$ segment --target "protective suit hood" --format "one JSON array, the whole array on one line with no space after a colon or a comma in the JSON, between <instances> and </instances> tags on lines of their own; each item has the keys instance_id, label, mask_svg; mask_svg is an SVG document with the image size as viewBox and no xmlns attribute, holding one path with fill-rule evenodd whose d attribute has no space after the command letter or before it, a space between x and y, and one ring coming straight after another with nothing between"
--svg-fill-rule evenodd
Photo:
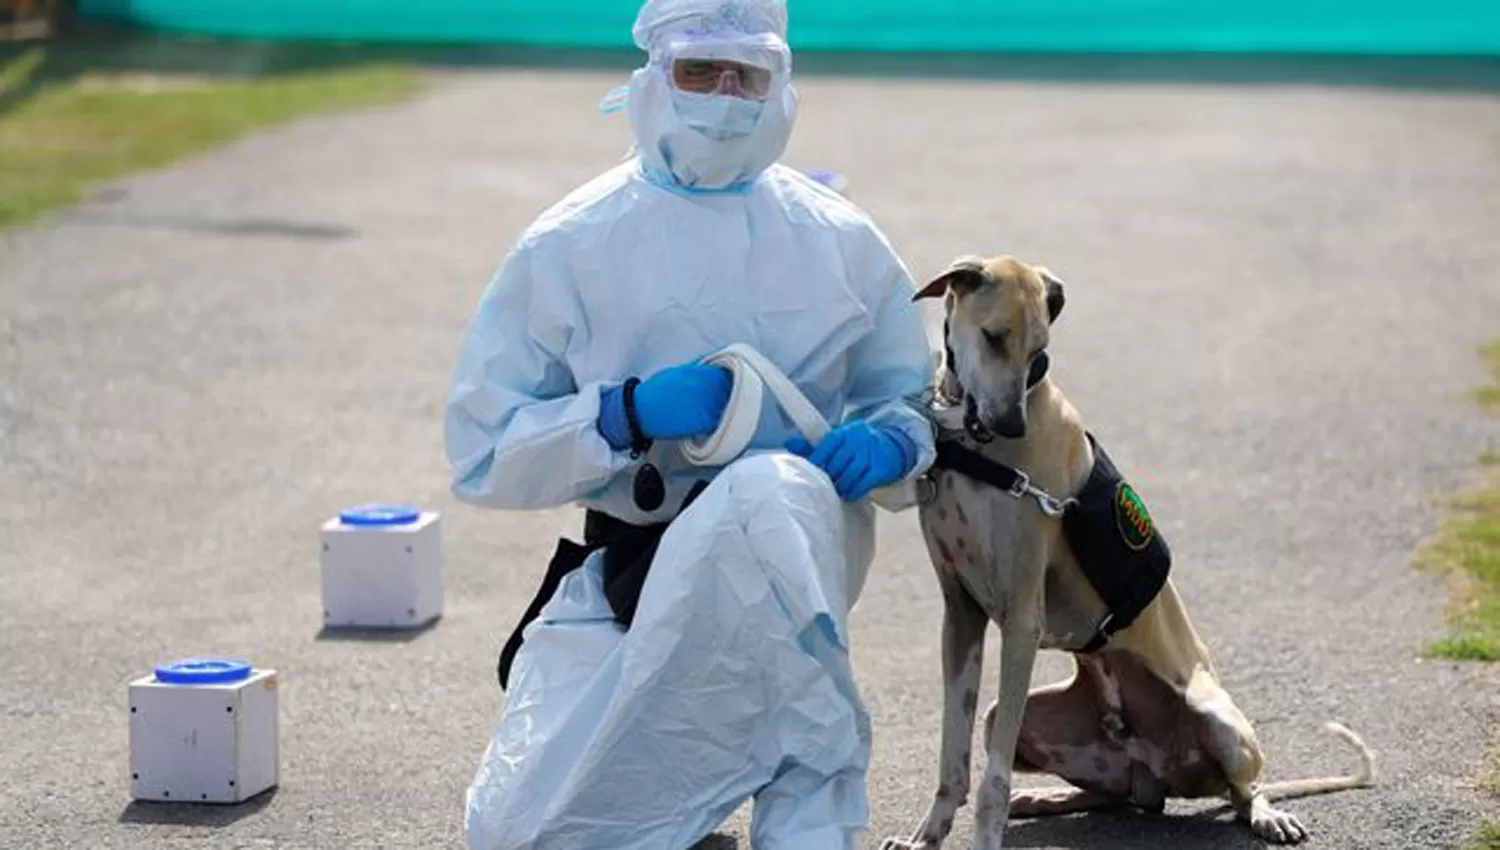
<instances>
[{"instance_id":1,"label":"protective suit hood","mask_svg":"<svg viewBox=\"0 0 1500 850\"><path fill-rule=\"evenodd\" d=\"M643 170L652 183L690 193L730 193L742 191L783 154L795 122L798 96L790 81L791 55L785 41L786 15L783 3L767 1L661 0L643 6L634 29L636 43L651 55L647 66L634 72L628 87L629 113ZM680 92L672 83L672 62L681 57L725 59L757 66L771 72L771 84L764 100L749 101L729 95Z\"/></svg>"},{"instance_id":2,"label":"protective suit hood","mask_svg":"<svg viewBox=\"0 0 1500 850\"><path fill-rule=\"evenodd\" d=\"M788 21L785 0L647 0L638 14L632 33L635 42L641 49L650 51L663 33L688 30L704 32L729 32L747 35L773 35L785 43L787 36Z\"/></svg>"}]
</instances>

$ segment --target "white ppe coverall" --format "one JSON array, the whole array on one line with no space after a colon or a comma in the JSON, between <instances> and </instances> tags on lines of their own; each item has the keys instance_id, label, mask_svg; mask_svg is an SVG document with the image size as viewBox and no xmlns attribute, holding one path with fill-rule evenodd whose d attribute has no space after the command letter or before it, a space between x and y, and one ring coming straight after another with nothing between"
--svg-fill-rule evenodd
<instances>
[{"instance_id":1,"label":"white ppe coverall","mask_svg":"<svg viewBox=\"0 0 1500 850\"><path fill-rule=\"evenodd\" d=\"M692 466L667 442L640 460L610 446L597 427L603 390L739 343L750 344L787 375L831 424L857 417L902 431L917 449L916 476L934 459L932 431L919 407L932 362L906 271L888 242L853 204L793 170L775 164L790 130L796 95L779 80L736 169L676 169L675 116L645 89L662 84L661 69L646 68L633 80L631 110L639 154L586 185L540 217L506 258L482 298L463 343L444 419L454 492L468 502L498 508L547 508L574 502L637 525L669 520L697 480L712 482L663 536L628 632L617 624L602 589L600 551L569 575L530 627L512 668L505 709L467 795L466 833L475 850L681 850L700 840L747 798L755 798L751 841L760 850L849 848L868 819L865 785L870 727L852 676L846 621L873 557L873 510L868 502L842 503L824 472L781 448L796 433L773 402L767 402L749 452L723 469ZM646 459L661 469L668 495L660 509L646 513L632 499L633 474Z\"/></svg>"}]
</instances>

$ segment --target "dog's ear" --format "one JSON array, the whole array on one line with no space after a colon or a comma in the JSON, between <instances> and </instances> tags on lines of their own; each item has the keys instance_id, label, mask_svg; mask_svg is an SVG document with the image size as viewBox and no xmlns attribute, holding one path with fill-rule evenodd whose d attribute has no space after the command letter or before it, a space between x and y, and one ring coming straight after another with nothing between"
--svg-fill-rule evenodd
<instances>
[{"instance_id":1,"label":"dog's ear","mask_svg":"<svg viewBox=\"0 0 1500 850\"><path fill-rule=\"evenodd\" d=\"M1055 321L1065 305L1064 285L1062 280L1045 267L1038 267L1037 270L1046 287L1046 302L1049 314L1049 324Z\"/></svg>"},{"instance_id":2,"label":"dog's ear","mask_svg":"<svg viewBox=\"0 0 1500 850\"><path fill-rule=\"evenodd\" d=\"M984 262L978 257L964 257L954 261L952 265L913 296L913 301L929 298L942 297L951 289L961 294L973 291L984 283Z\"/></svg>"}]
</instances>

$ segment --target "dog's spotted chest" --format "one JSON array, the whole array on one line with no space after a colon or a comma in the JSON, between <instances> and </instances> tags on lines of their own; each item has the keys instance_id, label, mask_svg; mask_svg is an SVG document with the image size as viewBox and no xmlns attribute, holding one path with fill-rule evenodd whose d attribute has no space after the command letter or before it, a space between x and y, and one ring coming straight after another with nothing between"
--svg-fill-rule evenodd
<instances>
[{"instance_id":1,"label":"dog's spotted chest","mask_svg":"<svg viewBox=\"0 0 1500 850\"><path fill-rule=\"evenodd\" d=\"M923 532L934 567L943 582L958 582L992 619L998 622L1006 615L1003 603L1010 595L1007 591L1010 577L996 570L992 541L1010 538L1017 516L1017 504L1009 501L997 502L993 494L961 475L950 471L934 470L935 494L921 506L919 513Z\"/></svg>"},{"instance_id":2,"label":"dog's spotted chest","mask_svg":"<svg viewBox=\"0 0 1500 850\"><path fill-rule=\"evenodd\" d=\"M1025 532L1020 526L1029 505L954 471L935 469L930 473L934 483L933 494L919 509L920 523L932 563L940 581L960 585L994 623L1002 623L1008 614L1006 602L1013 597L1015 575L995 566L1002 559L993 546L1005 546ZM1044 617L1042 646L1049 648L1066 648L1081 639L1072 634L1055 634Z\"/></svg>"},{"instance_id":3,"label":"dog's spotted chest","mask_svg":"<svg viewBox=\"0 0 1500 850\"><path fill-rule=\"evenodd\" d=\"M950 576L958 575L961 566L971 570L977 568L977 542L971 542L973 531L961 501L955 494L956 475L944 472L934 473L936 493L932 500L920 508L921 524L929 546L934 550L934 562L940 573Z\"/></svg>"}]
</instances>

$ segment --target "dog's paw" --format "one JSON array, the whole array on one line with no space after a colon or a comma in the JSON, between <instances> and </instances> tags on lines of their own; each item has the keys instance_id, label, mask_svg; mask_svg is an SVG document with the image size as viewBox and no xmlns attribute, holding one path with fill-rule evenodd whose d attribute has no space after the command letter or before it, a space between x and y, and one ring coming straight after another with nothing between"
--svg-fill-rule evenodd
<instances>
[{"instance_id":1,"label":"dog's paw","mask_svg":"<svg viewBox=\"0 0 1500 850\"><path fill-rule=\"evenodd\" d=\"M897 838L887 838L880 846L880 850L940 850L941 842L921 842L909 839Z\"/></svg>"},{"instance_id":2,"label":"dog's paw","mask_svg":"<svg viewBox=\"0 0 1500 850\"><path fill-rule=\"evenodd\" d=\"M1255 834L1265 840L1275 844L1299 844L1307 838L1307 831L1294 815L1267 806L1251 820L1251 827Z\"/></svg>"}]
</instances>

